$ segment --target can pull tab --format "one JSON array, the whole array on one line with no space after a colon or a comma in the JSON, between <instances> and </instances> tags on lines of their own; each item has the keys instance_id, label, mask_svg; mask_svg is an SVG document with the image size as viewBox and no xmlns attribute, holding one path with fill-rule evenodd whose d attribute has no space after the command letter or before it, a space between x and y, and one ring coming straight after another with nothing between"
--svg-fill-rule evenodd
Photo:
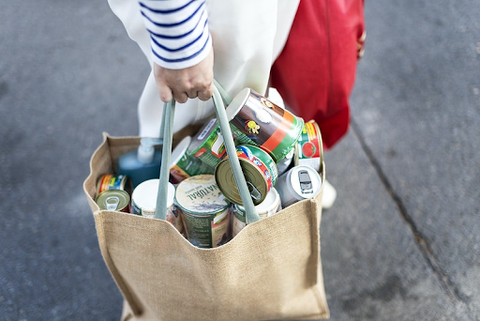
<instances>
[{"instance_id":1,"label":"can pull tab","mask_svg":"<svg viewBox=\"0 0 480 321\"><path fill-rule=\"evenodd\" d=\"M260 192L251 182L247 181L247 185L248 185L251 197L256 200L260 200L262 196Z\"/></svg>"},{"instance_id":2,"label":"can pull tab","mask_svg":"<svg viewBox=\"0 0 480 321\"><path fill-rule=\"evenodd\" d=\"M109 196L111 197L107 197L105 200L106 209L112 211L117 209L120 202L120 201L119 197L115 196Z\"/></svg>"}]
</instances>

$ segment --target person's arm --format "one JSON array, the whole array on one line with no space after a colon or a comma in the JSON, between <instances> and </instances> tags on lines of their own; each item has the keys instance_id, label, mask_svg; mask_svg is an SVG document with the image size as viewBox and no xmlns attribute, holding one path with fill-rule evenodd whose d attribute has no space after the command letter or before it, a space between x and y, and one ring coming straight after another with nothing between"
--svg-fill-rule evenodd
<instances>
[{"instance_id":1,"label":"person's arm","mask_svg":"<svg viewBox=\"0 0 480 321\"><path fill-rule=\"evenodd\" d=\"M189 98L198 98L202 100L207 100L213 95L213 53L212 42L208 27L208 15L205 0L139 0L141 12L147 29L150 33L154 73L161 100L167 102L173 98L177 101L183 103Z\"/></svg>"}]
</instances>

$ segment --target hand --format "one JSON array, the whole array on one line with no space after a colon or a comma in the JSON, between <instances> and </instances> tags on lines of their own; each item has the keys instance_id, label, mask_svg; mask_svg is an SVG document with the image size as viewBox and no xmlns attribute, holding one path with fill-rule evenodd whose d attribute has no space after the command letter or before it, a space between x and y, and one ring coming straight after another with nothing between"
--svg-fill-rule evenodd
<instances>
[{"instance_id":1,"label":"hand","mask_svg":"<svg viewBox=\"0 0 480 321\"><path fill-rule=\"evenodd\" d=\"M175 70L176 69L166 69L154 63L154 74L159 92L160 98L163 102L170 102L173 98L180 103L185 103L190 98L198 98L201 100L205 101L211 98L213 94L213 51L211 48L208 55L206 58L196 65L188 68Z\"/></svg>"}]
</instances>

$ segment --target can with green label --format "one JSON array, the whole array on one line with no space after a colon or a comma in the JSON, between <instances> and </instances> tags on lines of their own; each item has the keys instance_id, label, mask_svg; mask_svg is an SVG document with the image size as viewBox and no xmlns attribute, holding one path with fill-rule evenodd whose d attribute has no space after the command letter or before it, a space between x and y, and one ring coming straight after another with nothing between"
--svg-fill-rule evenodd
<instances>
[{"instance_id":1,"label":"can with green label","mask_svg":"<svg viewBox=\"0 0 480 321\"><path fill-rule=\"evenodd\" d=\"M172 152L171 157L171 161L170 174L174 182L178 183L189 177L204 174L214 174L214 169L196 157L188 155L187 150L192 140L190 136L187 136L178 144Z\"/></svg>"},{"instance_id":2,"label":"can with green label","mask_svg":"<svg viewBox=\"0 0 480 321\"><path fill-rule=\"evenodd\" d=\"M258 147L250 145L240 145L236 147L236 152L249 189L252 200L255 205L260 204L264 200L268 193L275 184L278 177L278 171L275 163L268 153ZM231 166L228 157L224 158L215 169L215 177L217 184L224 195L232 202L236 204L243 205Z\"/></svg>"},{"instance_id":3,"label":"can with green label","mask_svg":"<svg viewBox=\"0 0 480 321\"><path fill-rule=\"evenodd\" d=\"M213 248L224 244L229 241L230 204L218 187L216 183L213 175L198 175L186 179L177 185L175 196L175 202L182 215L185 226L187 238L193 245L203 248Z\"/></svg>"},{"instance_id":4,"label":"can with green label","mask_svg":"<svg viewBox=\"0 0 480 321\"><path fill-rule=\"evenodd\" d=\"M275 162L281 161L294 147L300 135L304 125L303 119L278 106L266 98L250 89L245 88L235 97L226 109L227 117L230 122L230 126L235 137L241 144L251 144L259 147L268 152Z\"/></svg>"},{"instance_id":5,"label":"can with green label","mask_svg":"<svg viewBox=\"0 0 480 321\"><path fill-rule=\"evenodd\" d=\"M226 154L226 151L223 137L220 131L219 124L216 118L213 118L203 126L193 138L187 150L188 155L198 158L213 168L215 168Z\"/></svg>"},{"instance_id":6,"label":"can with green label","mask_svg":"<svg viewBox=\"0 0 480 321\"><path fill-rule=\"evenodd\" d=\"M295 147L295 156L294 165L304 165L309 166L316 170L316 171L320 171L323 160L323 149L321 133L318 124L314 121L310 121L305 123L304 127L297 143Z\"/></svg>"}]
</instances>

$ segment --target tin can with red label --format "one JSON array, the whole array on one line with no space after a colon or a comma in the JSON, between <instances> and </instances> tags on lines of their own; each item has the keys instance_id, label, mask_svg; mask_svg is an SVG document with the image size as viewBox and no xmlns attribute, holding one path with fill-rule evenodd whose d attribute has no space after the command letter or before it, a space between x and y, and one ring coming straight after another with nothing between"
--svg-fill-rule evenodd
<instances>
[{"instance_id":1,"label":"tin can with red label","mask_svg":"<svg viewBox=\"0 0 480 321\"><path fill-rule=\"evenodd\" d=\"M227 117L229 119L232 132L236 139L242 144L249 144L257 146L268 152L275 162L280 162L294 147L298 140L304 125L303 119L276 105L264 97L248 88L241 91L233 100L226 109Z\"/></svg>"},{"instance_id":2,"label":"tin can with red label","mask_svg":"<svg viewBox=\"0 0 480 321\"><path fill-rule=\"evenodd\" d=\"M236 153L240 162L241 167L246 179L247 184L254 204L257 205L263 201L268 193L276 183L278 176L278 171L275 163L268 153L258 147L250 145L239 145L236 149ZM224 158L215 169L215 178L218 186L224 195L232 202L236 204L243 205L228 157Z\"/></svg>"},{"instance_id":3,"label":"tin can with red label","mask_svg":"<svg viewBox=\"0 0 480 321\"><path fill-rule=\"evenodd\" d=\"M97 184L97 195L99 195L105 191L110 190L123 190L130 194L132 193L133 187L131 180L127 176L123 175L118 175L116 176L112 174L105 174L100 177Z\"/></svg>"},{"instance_id":4,"label":"tin can with red label","mask_svg":"<svg viewBox=\"0 0 480 321\"><path fill-rule=\"evenodd\" d=\"M295 147L295 156L294 165L304 165L312 167L315 171L320 171L323 160L323 150L321 133L318 124L313 121L305 123L304 127L297 143Z\"/></svg>"}]
</instances>

